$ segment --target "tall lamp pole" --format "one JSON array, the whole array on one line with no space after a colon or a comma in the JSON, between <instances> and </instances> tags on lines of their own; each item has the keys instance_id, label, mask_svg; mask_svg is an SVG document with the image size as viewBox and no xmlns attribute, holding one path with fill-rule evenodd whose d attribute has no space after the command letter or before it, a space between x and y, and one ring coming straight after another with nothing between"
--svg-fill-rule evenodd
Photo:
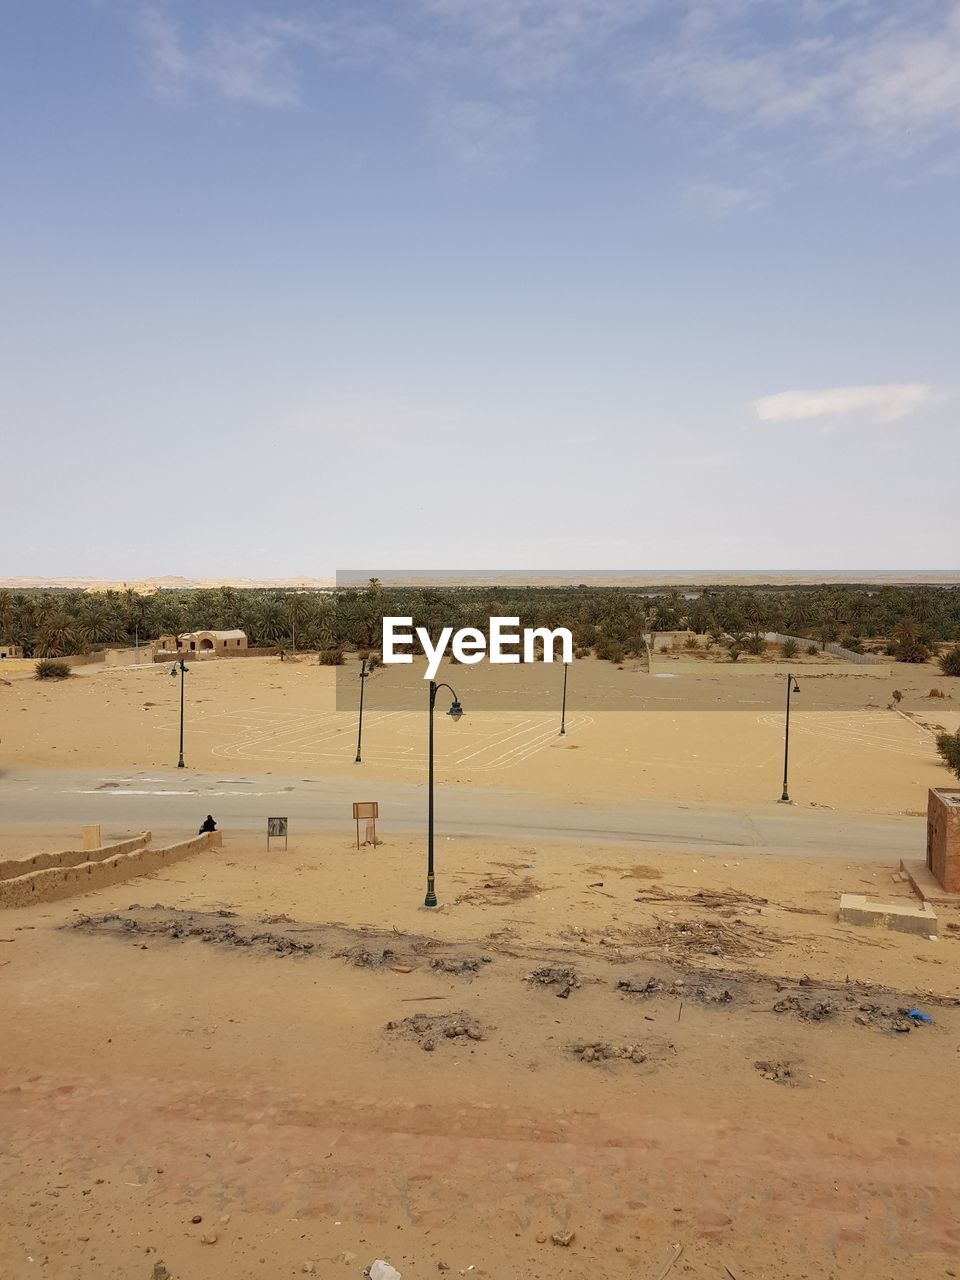
<instances>
[{"instance_id":1,"label":"tall lamp pole","mask_svg":"<svg viewBox=\"0 0 960 1280\"><path fill-rule=\"evenodd\" d=\"M789 737L791 702L792 694L799 692L799 687L798 683L792 674L788 672L787 679L785 727L784 766L782 795L780 799L780 803L789 803L788 781Z\"/></svg>"},{"instance_id":2,"label":"tall lamp pole","mask_svg":"<svg viewBox=\"0 0 960 1280\"><path fill-rule=\"evenodd\" d=\"M362 720L363 716L364 694L365 679L370 675L366 668L368 659L364 658L361 664L361 669L359 674L360 690L357 750L355 763L361 763Z\"/></svg>"},{"instance_id":3,"label":"tall lamp pole","mask_svg":"<svg viewBox=\"0 0 960 1280\"><path fill-rule=\"evenodd\" d=\"M463 710L455 692L449 684L430 681L429 690L428 780L428 851L427 886L424 907L434 908L438 905L435 889L434 862L434 710L438 689L447 688L452 695L453 700L447 714L457 722L462 716Z\"/></svg>"},{"instance_id":4,"label":"tall lamp pole","mask_svg":"<svg viewBox=\"0 0 960 1280\"><path fill-rule=\"evenodd\" d=\"M565 661L563 665L563 685L561 715L561 724L558 736L565 736L565 715L567 688L568 665Z\"/></svg>"},{"instance_id":5,"label":"tall lamp pole","mask_svg":"<svg viewBox=\"0 0 960 1280\"><path fill-rule=\"evenodd\" d=\"M178 669L180 673L180 716L179 739L179 751L178 768L184 768L184 676L188 669L182 657L173 666L170 673L172 677L176 677Z\"/></svg>"}]
</instances>

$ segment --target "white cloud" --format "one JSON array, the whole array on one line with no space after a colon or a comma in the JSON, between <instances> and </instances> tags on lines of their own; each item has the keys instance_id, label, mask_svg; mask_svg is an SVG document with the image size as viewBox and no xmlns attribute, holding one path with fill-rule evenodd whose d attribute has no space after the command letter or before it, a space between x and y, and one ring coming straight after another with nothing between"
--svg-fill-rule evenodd
<instances>
[{"instance_id":1,"label":"white cloud","mask_svg":"<svg viewBox=\"0 0 960 1280\"><path fill-rule=\"evenodd\" d=\"M792 390L764 397L753 403L759 420L767 422L781 422L864 414L877 421L888 422L902 418L935 399L932 388L926 384L906 383L839 387L816 390Z\"/></svg>"}]
</instances>

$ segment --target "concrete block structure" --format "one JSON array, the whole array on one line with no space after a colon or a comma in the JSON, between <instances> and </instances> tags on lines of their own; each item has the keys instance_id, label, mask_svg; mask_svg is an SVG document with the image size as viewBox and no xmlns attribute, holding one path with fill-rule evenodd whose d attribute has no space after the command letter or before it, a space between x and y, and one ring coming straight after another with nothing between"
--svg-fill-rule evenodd
<instances>
[{"instance_id":1,"label":"concrete block structure","mask_svg":"<svg viewBox=\"0 0 960 1280\"><path fill-rule=\"evenodd\" d=\"M960 893L960 789L936 788L929 791L928 799L926 864L929 871L943 889L949 893Z\"/></svg>"},{"instance_id":2,"label":"concrete block structure","mask_svg":"<svg viewBox=\"0 0 960 1280\"><path fill-rule=\"evenodd\" d=\"M842 922L858 925L884 928L928 937L937 935L937 915L927 901L917 905L911 903L877 903L868 901L864 895L842 894L840 904L839 917Z\"/></svg>"},{"instance_id":3,"label":"concrete block structure","mask_svg":"<svg viewBox=\"0 0 960 1280\"><path fill-rule=\"evenodd\" d=\"M23 649L19 644L11 643L0 644L0 660L13 659L19 659L23 658Z\"/></svg>"}]
</instances>

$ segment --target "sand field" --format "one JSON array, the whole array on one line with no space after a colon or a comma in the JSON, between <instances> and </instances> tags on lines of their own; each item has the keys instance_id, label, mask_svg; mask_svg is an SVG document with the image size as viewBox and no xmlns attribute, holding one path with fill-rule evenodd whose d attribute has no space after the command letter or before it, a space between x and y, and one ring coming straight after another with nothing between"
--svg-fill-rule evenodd
<instances>
[{"instance_id":1,"label":"sand field","mask_svg":"<svg viewBox=\"0 0 960 1280\"><path fill-rule=\"evenodd\" d=\"M264 853L259 837L231 833L222 850L80 898L3 913L0 988L4 1020L18 1029L4 1052L1 1179L12 1228L0 1249L4 1275L151 1277L157 1264L172 1276L353 1275L380 1256L411 1278L447 1270L494 1277L652 1277L680 1242L679 1275L757 1277L929 1277L960 1264L955 1205L960 1183L948 1115L960 1033L954 914L945 916L939 941L853 929L835 920L839 888L887 897L906 893L888 868L871 865L659 855L637 864L635 850L443 840L438 849L439 912L422 911L423 842L395 839L356 854L349 841L298 835L288 852ZM934 1024L899 1032L897 1010L919 1002Z\"/></svg>"}]
</instances>

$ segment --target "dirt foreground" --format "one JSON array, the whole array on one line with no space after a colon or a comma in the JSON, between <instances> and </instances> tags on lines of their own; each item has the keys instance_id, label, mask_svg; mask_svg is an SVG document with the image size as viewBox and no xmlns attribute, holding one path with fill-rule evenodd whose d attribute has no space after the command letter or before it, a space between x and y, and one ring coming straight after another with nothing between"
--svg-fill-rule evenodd
<instances>
[{"instance_id":1,"label":"dirt foreground","mask_svg":"<svg viewBox=\"0 0 960 1280\"><path fill-rule=\"evenodd\" d=\"M423 844L396 840L358 853L344 840L298 838L289 852L264 853L261 838L228 833L222 850L81 898L4 913L0 926L0 1008L8 1028L2 1071L0 1183L9 1227L0 1246L0 1274L16 1277L171 1277L360 1276L375 1258L386 1258L408 1279L446 1273L498 1277L635 1277L676 1276L905 1278L960 1274L959 1171L952 1101L960 1033L955 917L942 911L938 941L841 926L835 912L841 889L886 899L907 894L891 868L857 864L659 856L637 866L635 850L441 841L438 846L440 911L423 911ZM934 1021L918 1025L904 1010L924 1010Z\"/></svg>"}]
</instances>

